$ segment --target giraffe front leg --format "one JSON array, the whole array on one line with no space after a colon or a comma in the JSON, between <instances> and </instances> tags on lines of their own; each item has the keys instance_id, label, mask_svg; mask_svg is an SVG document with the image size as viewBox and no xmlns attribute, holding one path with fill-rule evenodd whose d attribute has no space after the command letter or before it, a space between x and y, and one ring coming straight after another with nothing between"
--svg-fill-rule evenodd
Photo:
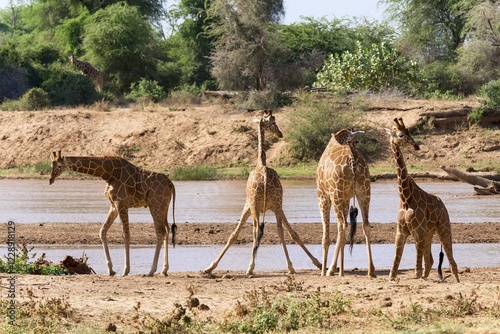
<instances>
[{"instance_id":1,"label":"giraffe front leg","mask_svg":"<svg viewBox=\"0 0 500 334\"><path fill-rule=\"evenodd\" d=\"M318 269L322 269L322 265L310 252L305 246L296 231L292 228L284 215L283 216L283 223L287 229L293 241L300 246L309 257L313 263Z\"/></svg>"},{"instance_id":2,"label":"giraffe front leg","mask_svg":"<svg viewBox=\"0 0 500 334\"><path fill-rule=\"evenodd\" d=\"M252 210L253 226L253 242L252 253L250 263L246 273L248 274L246 275L253 275L253 271L255 267L255 261L258 249L260 245L260 238L262 237L264 230L264 223L260 224L259 223L259 216L257 212Z\"/></svg>"},{"instance_id":3,"label":"giraffe front leg","mask_svg":"<svg viewBox=\"0 0 500 334\"><path fill-rule=\"evenodd\" d=\"M427 278L432 268L433 262L434 264L432 253L432 242L433 232L428 234L425 239L423 258L424 260L424 269L423 278Z\"/></svg>"},{"instance_id":4,"label":"giraffe front leg","mask_svg":"<svg viewBox=\"0 0 500 334\"><path fill-rule=\"evenodd\" d=\"M425 252L425 242L422 240L417 240L415 241L416 253L415 276L416 280L422 278L423 269L422 268L422 264L423 256Z\"/></svg>"},{"instance_id":5,"label":"giraffe front leg","mask_svg":"<svg viewBox=\"0 0 500 334\"><path fill-rule=\"evenodd\" d=\"M408 237L409 233L408 229L404 226L404 222L399 221L397 225L397 229L395 241L395 255L392 267L390 271L389 278L390 281L393 282L397 281L396 279L398 271L399 266L402 256L407 237Z\"/></svg>"},{"instance_id":6,"label":"giraffe front leg","mask_svg":"<svg viewBox=\"0 0 500 334\"><path fill-rule=\"evenodd\" d=\"M238 236L251 213L251 211L248 205L246 205L243 210L240 220L236 228L230 236L226 244L221 252L218 256L203 272L207 274L211 274L211 273L218 265L224 255L230 247L237 240Z\"/></svg>"},{"instance_id":7,"label":"giraffe front leg","mask_svg":"<svg viewBox=\"0 0 500 334\"><path fill-rule=\"evenodd\" d=\"M105 222L101 228L99 233L105 255L107 268L108 268L108 272L110 276L112 276L116 274L112 267L113 267L109 251L107 237L107 232L113 223L116 218L118 214L117 211L113 205L112 205L108 214L107 218Z\"/></svg>"},{"instance_id":8,"label":"giraffe front leg","mask_svg":"<svg viewBox=\"0 0 500 334\"><path fill-rule=\"evenodd\" d=\"M283 227L282 225L285 220L286 222L286 218L282 210L277 210L276 217L276 222L278 234L281 243L283 247L284 252L287 264L288 273L290 274L294 274L295 272L293 265L289 257L284 236Z\"/></svg>"}]
</instances>

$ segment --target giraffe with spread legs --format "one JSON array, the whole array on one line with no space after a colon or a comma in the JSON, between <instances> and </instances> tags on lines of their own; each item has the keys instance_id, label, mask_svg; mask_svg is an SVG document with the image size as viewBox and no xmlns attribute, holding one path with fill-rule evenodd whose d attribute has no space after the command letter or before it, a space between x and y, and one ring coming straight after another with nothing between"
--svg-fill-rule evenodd
<instances>
[{"instance_id":1,"label":"giraffe with spread legs","mask_svg":"<svg viewBox=\"0 0 500 334\"><path fill-rule=\"evenodd\" d=\"M69 56L70 60L84 75L89 76L94 83L98 91L101 91L103 87L103 81L104 81L102 73L88 62L78 60L73 54Z\"/></svg>"},{"instance_id":2,"label":"giraffe with spread legs","mask_svg":"<svg viewBox=\"0 0 500 334\"><path fill-rule=\"evenodd\" d=\"M356 149L356 143L358 139L364 132L353 132L343 129L333 135L323 153L318 164L316 176L317 190L320 211L322 216L323 232L322 245L323 257L322 276L334 274L337 268L337 262L340 256L339 276L344 276L344 250L346 242L345 232L350 200L355 196L361 209L363 224L363 228L368 254L368 273L369 277L375 277L375 270L372 258L370 239L370 230L368 218L371 191L370 184L370 175L366 162ZM334 255L330 269L326 270L328 250L330 243L330 210L332 206L337 220L337 238ZM350 240L352 246L354 236L351 232Z\"/></svg>"},{"instance_id":3,"label":"giraffe with spread legs","mask_svg":"<svg viewBox=\"0 0 500 334\"><path fill-rule=\"evenodd\" d=\"M148 276L153 276L156 271L160 252L163 242L165 247L162 274L166 275L169 268L168 259L168 241L169 229L167 217L170 200L173 199L172 210L173 219L172 230L172 243L175 248L175 234L176 230L175 217L175 187L166 174L151 172L138 167L120 157L98 157L62 156L60 151L51 154L52 168L49 184L53 183L58 176L67 169L101 178L107 182L105 194L111 204L107 218L100 230L100 238L102 242L107 264L109 275L115 275L112 264L108 247L107 231L119 215L123 228L125 251L125 265L123 275L128 275L130 268L130 235L128 213L129 208L142 207L148 207L153 218L156 235L156 248L153 263Z\"/></svg>"},{"instance_id":4,"label":"giraffe with spread legs","mask_svg":"<svg viewBox=\"0 0 500 334\"><path fill-rule=\"evenodd\" d=\"M283 194L283 189L278 174L274 169L267 167L264 146L264 137L265 131L271 132L281 138L282 134L277 125L271 111L265 111L263 117L258 121L258 160L257 167L250 173L246 187L246 200L240 220L236 228L229 238L225 246L219 255L204 272L210 274L218 265L220 261L228 249L236 240L245 223L251 215L253 222L253 245L251 259L247 274L252 276L255 265L256 254L264 231L264 222L260 223L260 214L264 215L267 210L273 211L276 217L276 223L279 237L283 248L287 263L288 273L293 274L295 271L289 257L284 237L283 229L283 225L286 227L291 237L305 252L316 266L320 268L321 264L306 248L298 235L293 229L288 222L282 208Z\"/></svg>"},{"instance_id":5,"label":"giraffe with spread legs","mask_svg":"<svg viewBox=\"0 0 500 334\"><path fill-rule=\"evenodd\" d=\"M436 232L448 258L452 273L459 283L457 265L453 257L452 246L452 235L450 221L447 209L439 197L428 193L421 189L409 175L400 146L411 146L416 150L420 149L404 124L402 118L395 118L392 130L384 129L390 135L390 145L397 167L398 190L400 201L400 206L397 218L397 229L395 243L395 256L390 274L390 280L395 281L407 237L411 234L415 240L416 252L417 251L415 272L416 278L427 278L432 267L433 261L431 249L433 235ZM422 257L425 266L422 274Z\"/></svg>"}]
</instances>

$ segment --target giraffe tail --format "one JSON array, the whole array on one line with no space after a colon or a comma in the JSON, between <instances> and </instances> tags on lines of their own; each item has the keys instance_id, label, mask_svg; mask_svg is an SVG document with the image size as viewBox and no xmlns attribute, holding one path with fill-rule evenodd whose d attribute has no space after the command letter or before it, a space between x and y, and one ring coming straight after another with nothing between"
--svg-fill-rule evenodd
<instances>
[{"instance_id":1,"label":"giraffe tail","mask_svg":"<svg viewBox=\"0 0 500 334\"><path fill-rule=\"evenodd\" d=\"M175 222L175 201L176 195L175 186L172 185L172 197L173 195L172 202L172 207L173 223L171 228L172 234L172 244L173 248L175 248L176 238L177 226Z\"/></svg>"},{"instance_id":2,"label":"giraffe tail","mask_svg":"<svg viewBox=\"0 0 500 334\"><path fill-rule=\"evenodd\" d=\"M441 250L439 254L439 256L438 269L437 267L439 279L441 281L445 280L443 279L442 266L444 258L444 254L442 248L442 244L441 246Z\"/></svg>"},{"instance_id":3,"label":"giraffe tail","mask_svg":"<svg viewBox=\"0 0 500 334\"><path fill-rule=\"evenodd\" d=\"M350 244L349 249L352 256L352 251L354 243L354 238L356 233L357 225L357 219L358 211L357 207L353 206L350 206L349 211L350 228L349 233L349 242Z\"/></svg>"}]
</instances>

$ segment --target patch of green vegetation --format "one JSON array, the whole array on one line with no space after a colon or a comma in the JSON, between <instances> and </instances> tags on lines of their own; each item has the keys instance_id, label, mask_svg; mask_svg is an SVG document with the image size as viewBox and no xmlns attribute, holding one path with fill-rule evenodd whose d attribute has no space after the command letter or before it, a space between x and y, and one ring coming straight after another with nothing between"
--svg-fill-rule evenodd
<instances>
[{"instance_id":1,"label":"patch of green vegetation","mask_svg":"<svg viewBox=\"0 0 500 334\"><path fill-rule=\"evenodd\" d=\"M172 180L179 180L177 181L184 180L214 180L218 178L218 171L215 167L207 165L199 165L195 166L180 166L176 167L170 172L170 176Z\"/></svg>"},{"instance_id":2,"label":"patch of green vegetation","mask_svg":"<svg viewBox=\"0 0 500 334\"><path fill-rule=\"evenodd\" d=\"M16 246L14 252L9 253L9 257L5 257L4 259L0 258L0 273L32 274L45 275L66 275L67 273L63 268L58 265L50 263L44 259L44 255L35 260L36 253L31 254L33 249L33 247L29 249L24 243Z\"/></svg>"}]
</instances>

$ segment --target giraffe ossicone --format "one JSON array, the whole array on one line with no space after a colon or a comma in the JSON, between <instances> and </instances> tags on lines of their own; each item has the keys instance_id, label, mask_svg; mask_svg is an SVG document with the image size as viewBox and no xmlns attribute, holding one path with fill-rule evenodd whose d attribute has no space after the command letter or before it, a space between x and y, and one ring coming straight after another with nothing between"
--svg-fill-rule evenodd
<instances>
[{"instance_id":1,"label":"giraffe ossicone","mask_svg":"<svg viewBox=\"0 0 500 334\"><path fill-rule=\"evenodd\" d=\"M255 267L255 262L256 254L262 238L264 230L264 221L260 222L260 215L264 216L265 212L269 210L273 211L276 217L276 222L278 233L284 252L287 264L288 273L293 274L295 271L289 257L284 236L283 225L286 227L291 237L304 251L309 257L315 266L321 269L321 264L308 250L303 243L298 235L288 222L282 208L283 194L283 189L277 172L273 169L266 166L266 157L264 149L264 137L265 131L272 132L281 139L282 134L270 110L265 110L262 117L258 122L258 157L257 166L250 174L247 181L246 190L246 201L239 222L219 255L203 272L210 275L217 266L224 255L231 245L235 243L240 232L250 216L252 216L253 230L253 243L251 259L247 272L248 275L252 275Z\"/></svg>"},{"instance_id":2,"label":"giraffe ossicone","mask_svg":"<svg viewBox=\"0 0 500 334\"><path fill-rule=\"evenodd\" d=\"M100 238L102 242L109 274L114 275L112 263L108 247L107 231L119 215L123 228L125 252L125 263L123 275L128 275L130 268L130 233L128 213L129 208L148 207L153 218L156 240L155 254L149 276L153 276L156 271L160 252L163 244L165 249L162 274L166 275L169 268L168 259L168 245L169 227L167 217L170 203L172 199L172 214L173 218L172 231L172 243L175 248L175 234L176 230L175 217L175 187L167 175L160 173L145 170L134 165L125 159L118 157L100 157L62 156L60 151L51 154L52 167L49 185L67 169L101 178L107 182L105 194L111 204L107 218L100 230Z\"/></svg>"},{"instance_id":3,"label":"giraffe ossicone","mask_svg":"<svg viewBox=\"0 0 500 334\"><path fill-rule=\"evenodd\" d=\"M451 270L457 282L459 282L457 265L453 257L451 225L448 212L444 204L439 197L428 193L419 187L409 174L400 147L405 146L410 146L419 151L419 146L411 136L402 119L395 118L393 129L384 129L389 135L390 145L397 167L397 176L400 204L397 219L397 229L395 241L395 256L389 276L390 281L397 281L397 274L407 237L411 234L415 240L416 254L415 278L427 278L433 265L433 259L431 250L433 234L437 234L448 258ZM422 258L424 262L424 269L422 273Z\"/></svg>"},{"instance_id":4,"label":"giraffe ossicone","mask_svg":"<svg viewBox=\"0 0 500 334\"><path fill-rule=\"evenodd\" d=\"M333 275L337 267L337 262L340 256L339 276L344 276L344 250L346 243L345 233L350 200L355 196L361 209L363 224L363 231L367 248L368 260L368 276L375 277L375 269L372 258L370 239L370 230L368 216L371 192L370 183L370 176L367 164L356 148L357 140L364 134L363 130L355 132L343 129L332 136L319 161L316 174L317 192L323 227L322 247L323 255L321 276ZM332 205L337 221L337 238L332 263L327 272L327 261L330 242L330 212ZM350 239L351 246L354 240L354 233L355 229L351 228Z\"/></svg>"}]
</instances>

